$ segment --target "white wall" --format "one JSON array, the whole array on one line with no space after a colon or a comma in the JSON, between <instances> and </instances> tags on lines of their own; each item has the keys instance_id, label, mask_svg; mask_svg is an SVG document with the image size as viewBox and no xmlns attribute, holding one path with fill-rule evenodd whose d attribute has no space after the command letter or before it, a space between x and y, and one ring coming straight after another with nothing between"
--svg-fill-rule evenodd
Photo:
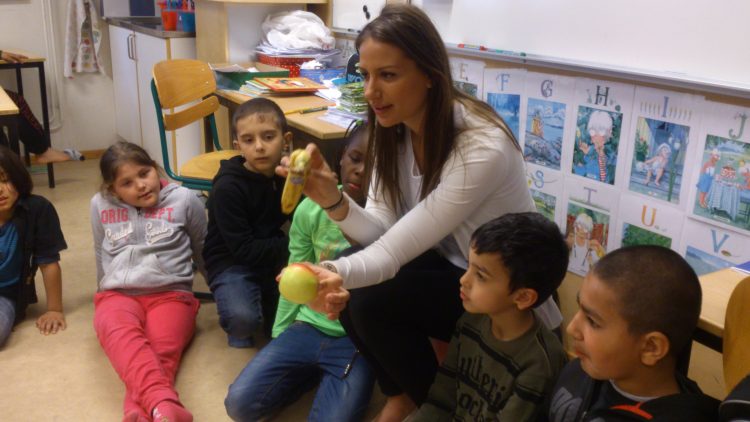
<instances>
[{"instance_id":1,"label":"white wall","mask_svg":"<svg viewBox=\"0 0 750 422\"><path fill-rule=\"evenodd\" d=\"M72 148L80 150L103 149L116 141L114 117L113 86L111 77L109 44L107 24L102 22L100 29L103 35L100 53L107 73L78 74L72 79L62 78L67 0L11 0L0 3L0 49L17 48L49 58L44 68L47 74L48 99L52 129L52 145L57 149ZM23 72L24 93L34 112L41 119L41 105L36 70L30 69ZM15 73L10 70L2 70L0 74L0 83L4 88L15 89ZM45 30L50 31L50 37L45 37ZM50 29L45 21L53 23Z\"/></svg>"}]
</instances>

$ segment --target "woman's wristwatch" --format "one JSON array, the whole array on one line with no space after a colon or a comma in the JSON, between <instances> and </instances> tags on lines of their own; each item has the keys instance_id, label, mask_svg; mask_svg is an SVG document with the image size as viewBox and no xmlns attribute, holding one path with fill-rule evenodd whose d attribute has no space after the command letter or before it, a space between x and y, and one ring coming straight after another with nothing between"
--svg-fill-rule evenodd
<instances>
[{"instance_id":1,"label":"woman's wristwatch","mask_svg":"<svg viewBox=\"0 0 750 422\"><path fill-rule=\"evenodd\" d=\"M320 263L320 267L321 266L327 270L336 274L338 274L338 271L331 261L324 261Z\"/></svg>"}]
</instances>

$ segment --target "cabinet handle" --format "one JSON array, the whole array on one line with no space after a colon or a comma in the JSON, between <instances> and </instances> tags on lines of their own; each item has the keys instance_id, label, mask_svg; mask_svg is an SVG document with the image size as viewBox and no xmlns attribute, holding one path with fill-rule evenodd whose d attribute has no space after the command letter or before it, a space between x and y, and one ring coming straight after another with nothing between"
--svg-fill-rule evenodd
<instances>
[{"instance_id":1,"label":"cabinet handle","mask_svg":"<svg viewBox=\"0 0 750 422\"><path fill-rule=\"evenodd\" d=\"M136 53L137 55L135 40L135 34L131 34L131 40L132 48L131 46L132 55L132 59L137 62L137 58Z\"/></svg>"},{"instance_id":2,"label":"cabinet handle","mask_svg":"<svg viewBox=\"0 0 750 422\"><path fill-rule=\"evenodd\" d=\"M131 44L131 37L133 37L133 34L129 34L127 37L126 41L127 45L127 50L128 58L130 59L134 59L132 55Z\"/></svg>"}]
</instances>

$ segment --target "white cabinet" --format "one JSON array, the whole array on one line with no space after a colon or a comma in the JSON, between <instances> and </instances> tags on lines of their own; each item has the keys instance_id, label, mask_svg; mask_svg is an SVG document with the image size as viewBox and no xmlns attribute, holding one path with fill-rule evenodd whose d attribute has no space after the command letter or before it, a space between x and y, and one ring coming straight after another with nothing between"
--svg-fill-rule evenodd
<instances>
[{"instance_id":1,"label":"white cabinet","mask_svg":"<svg viewBox=\"0 0 750 422\"><path fill-rule=\"evenodd\" d=\"M159 131L151 89L152 67L161 60L196 57L195 38L189 37L167 38L157 37L110 24L110 46L112 54L112 67L116 116L116 127L118 136L130 142L140 145L159 163L163 165ZM176 170L182 163L201 152L201 135L199 125L192 125L176 131L176 136L181 142L176 157L174 153L175 133L167 133L167 140L172 150L172 168Z\"/></svg>"},{"instance_id":2,"label":"white cabinet","mask_svg":"<svg viewBox=\"0 0 750 422\"><path fill-rule=\"evenodd\" d=\"M141 135L140 118L138 108L138 90L133 88L137 86L137 75L136 64L131 55L133 31L110 25L110 45L112 57L112 73L114 89L116 124L117 135L126 140L134 143L141 144Z\"/></svg>"}]
</instances>

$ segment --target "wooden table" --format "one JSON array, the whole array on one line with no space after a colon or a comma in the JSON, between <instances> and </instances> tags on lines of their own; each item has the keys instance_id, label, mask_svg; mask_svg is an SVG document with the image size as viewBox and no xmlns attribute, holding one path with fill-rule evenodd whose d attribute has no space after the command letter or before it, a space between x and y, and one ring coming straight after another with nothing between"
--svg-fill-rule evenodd
<instances>
[{"instance_id":1,"label":"wooden table","mask_svg":"<svg viewBox=\"0 0 750 422\"><path fill-rule=\"evenodd\" d=\"M728 268L699 277L703 293L701 313L696 332L694 336L695 340L717 351L722 352L722 340L724 329L725 315L728 302L732 292L739 282L748 276L737 271Z\"/></svg>"},{"instance_id":2,"label":"wooden table","mask_svg":"<svg viewBox=\"0 0 750 422\"><path fill-rule=\"evenodd\" d=\"M51 146L50 127L49 122L48 107L44 66L46 59L27 52L18 50L7 49L3 51L25 55L27 59L20 63L12 63L4 60L0 60L0 69L15 69L18 94L23 97L23 88L22 73L21 69L26 68L36 68L38 72L38 81L40 89L42 112L42 125L44 130L44 134L47 144ZM55 184L53 164L47 164L48 182L50 188L54 188ZM16 145L15 152L20 153L19 145Z\"/></svg>"},{"instance_id":3,"label":"wooden table","mask_svg":"<svg viewBox=\"0 0 750 422\"><path fill-rule=\"evenodd\" d=\"M296 113L286 114L286 119L294 134L293 143L294 148L302 148L310 142L316 143L332 169L337 169L341 151L345 145L345 129L319 119L317 117L324 115L325 111L304 114ZM292 111L334 104L316 95L301 95L297 96L282 97L272 96L266 97L277 103L284 113ZM220 103L229 109L230 121L231 125L231 116L238 105L244 103L252 97L232 91L216 90Z\"/></svg>"},{"instance_id":4,"label":"wooden table","mask_svg":"<svg viewBox=\"0 0 750 422\"><path fill-rule=\"evenodd\" d=\"M8 128L8 135L9 147L16 152L19 148L18 121L19 110L17 106L8 95L2 87L0 87L0 129L1 131L3 126Z\"/></svg>"}]
</instances>

